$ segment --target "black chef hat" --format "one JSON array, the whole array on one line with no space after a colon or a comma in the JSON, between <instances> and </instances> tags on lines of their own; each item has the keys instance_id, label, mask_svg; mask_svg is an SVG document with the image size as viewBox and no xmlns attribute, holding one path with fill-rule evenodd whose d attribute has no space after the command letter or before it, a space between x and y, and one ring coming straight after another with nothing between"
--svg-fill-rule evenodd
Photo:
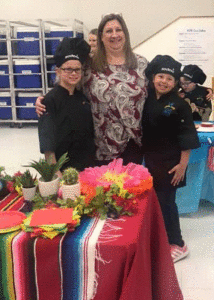
<instances>
[{"instance_id":1,"label":"black chef hat","mask_svg":"<svg viewBox=\"0 0 214 300\"><path fill-rule=\"evenodd\" d=\"M172 75L175 79L179 79L181 71L180 72L181 67L181 63L180 63L172 58L171 56L167 55L157 55L148 65L145 71L145 73L146 77L150 80L152 80L152 76L159 73L166 73Z\"/></svg>"},{"instance_id":2,"label":"black chef hat","mask_svg":"<svg viewBox=\"0 0 214 300\"><path fill-rule=\"evenodd\" d=\"M186 77L187 78L191 81L195 83L203 84L205 82L206 78L206 76L202 70L196 65L190 65L192 64L185 66L181 74L182 77Z\"/></svg>"},{"instance_id":3,"label":"black chef hat","mask_svg":"<svg viewBox=\"0 0 214 300\"><path fill-rule=\"evenodd\" d=\"M55 53L54 58L57 67L59 67L64 63L69 60L78 60L83 64L86 60L90 51L90 47L88 43L84 40L80 38L71 38L65 37L62 41L58 46Z\"/></svg>"}]
</instances>

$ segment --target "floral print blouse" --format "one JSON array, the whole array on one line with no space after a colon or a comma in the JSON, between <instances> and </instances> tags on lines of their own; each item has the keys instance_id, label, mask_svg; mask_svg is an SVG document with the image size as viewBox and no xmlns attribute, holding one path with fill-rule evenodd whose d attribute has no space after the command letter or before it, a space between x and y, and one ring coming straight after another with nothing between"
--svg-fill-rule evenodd
<instances>
[{"instance_id":1,"label":"floral print blouse","mask_svg":"<svg viewBox=\"0 0 214 300\"><path fill-rule=\"evenodd\" d=\"M141 143L142 133L141 125L142 113L147 93L147 80L145 76L144 71L147 65L147 59L136 54L138 65L136 69L129 69L124 65L109 65L103 73L90 69L87 70L84 77L84 91L91 103L91 106L95 131L95 143L97 147L96 156L98 160L111 160L120 156L120 154L124 151L129 140L133 139L140 147Z\"/></svg>"}]
</instances>

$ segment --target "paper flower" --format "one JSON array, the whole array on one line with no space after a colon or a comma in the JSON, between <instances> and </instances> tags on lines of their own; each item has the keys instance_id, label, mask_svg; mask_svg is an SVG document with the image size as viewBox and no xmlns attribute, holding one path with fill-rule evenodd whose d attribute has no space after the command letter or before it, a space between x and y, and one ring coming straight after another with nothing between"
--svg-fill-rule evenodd
<instances>
[{"instance_id":1,"label":"paper flower","mask_svg":"<svg viewBox=\"0 0 214 300\"><path fill-rule=\"evenodd\" d=\"M135 195L135 196L140 195L147 190L151 189L153 182L152 177L146 168L142 165L138 165L130 162L127 166L123 166L123 159L116 159L108 165L92 168L88 168L79 174L79 179L81 186L81 192L86 195L87 198L86 201L90 201L96 194L96 187L101 186L105 188L109 188L112 184L116 184L118 186L123 190Z\"/></svg>"}]
</instances>

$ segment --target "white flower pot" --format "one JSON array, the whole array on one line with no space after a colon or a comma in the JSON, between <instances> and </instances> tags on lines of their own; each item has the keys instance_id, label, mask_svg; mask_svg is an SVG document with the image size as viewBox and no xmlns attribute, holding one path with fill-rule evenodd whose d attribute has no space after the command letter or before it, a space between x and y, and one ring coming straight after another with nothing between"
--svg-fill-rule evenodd
<instances>
[{"instance_id":1,"label":"white flower pot","mask_svg":"<svg viewBox=\"0 0 214 300\"><path fill-rule=\"evenodd\" d=\"M47 182L41 181L41 177L38 181L39 191L42 197L48 197L48 196L57 194L58 188L59 190L60 180L58 176L57 178L51 181Z\"/></svg>"},{"instance_id":2,"label":"white flower pot","mask_svg":"<svg viewBox=\"0 0 214 300\"><path fill-rule=\"evenodd\" d=\"M30 188L26 188L22 187L22 191L24 199L25 200L26 200L30 201L34 196L36 192L36 186Z\"/></svg>"},{"instance_id":3,"label":"white flower pot","mask_svg":"<svg viewBox=\"0 0 214 300\"><path fill-rule=\"evenodd\" d=\"M73 185L67 185L63 184L62 187L62 195L63 199L65 199L69 198L73 200L80 195L80 183L77 183Z\"/></svg>"}]
</instances>

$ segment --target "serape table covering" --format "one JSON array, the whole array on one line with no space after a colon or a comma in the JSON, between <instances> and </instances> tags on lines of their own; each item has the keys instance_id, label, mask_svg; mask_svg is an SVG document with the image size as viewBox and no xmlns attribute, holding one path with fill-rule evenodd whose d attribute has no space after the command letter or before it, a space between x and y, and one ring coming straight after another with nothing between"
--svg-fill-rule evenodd
<instances>
[{"instance_id":1,"label":"serape table covering","mask_svg":"<svg viewBox=\"0 0 214 300\"><path fill-rule=\"evenodd\" d=\"M74 232L58 236L53 239L37 238L30 237L30 233L19 231L0 235L0 300L85 300L89 299L102 300L176 300L183 299L179 286L171 256L160 208L153 188L143 195L138 214L131 216L124 216L116 220L110 219L103 221L96 218L84 218ZM15 204L18 211L23 205L23 199L18 196L13 204L9 205L7 198L0 202L0 210L4 209L4 202L8 209L13 209ZM12 195L8 196L12 203Z\"/></svg>"}]
</instances>

